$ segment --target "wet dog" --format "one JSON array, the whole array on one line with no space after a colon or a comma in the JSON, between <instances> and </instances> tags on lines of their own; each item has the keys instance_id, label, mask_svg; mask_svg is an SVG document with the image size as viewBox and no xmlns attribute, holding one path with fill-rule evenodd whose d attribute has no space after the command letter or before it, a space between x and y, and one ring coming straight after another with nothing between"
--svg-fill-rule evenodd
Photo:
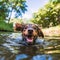
<instances>
[{"instance_id":1,"label":"wet dog","mask_svg":"<svg viewBox=\"0 0 60 60\"><path fill-rule=\"evenodd\" d=\"M34 44L37 38L40 37L44 38L44 35L42 31L37 25L33 24L23 24L25 25L21 24L16 24L15 30L20 31L22 32L22 36L24 41L25 41L29 44Z\"/></svg>"}]
</instances>

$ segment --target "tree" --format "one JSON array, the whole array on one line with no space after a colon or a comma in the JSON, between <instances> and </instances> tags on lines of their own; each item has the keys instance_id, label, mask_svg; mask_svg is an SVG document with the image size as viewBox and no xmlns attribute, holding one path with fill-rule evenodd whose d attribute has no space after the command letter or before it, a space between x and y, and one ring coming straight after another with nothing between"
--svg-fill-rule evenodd
<instances>
[{"instance_id":1,"label":"tree","mask_svg":"<svg viewBox=\"0 0 60 60\"><path fill-rule=\"evenodd\" d=\"M27 12L26 6L27 8L26 1L24 0L0 0L0 20L5 20L6 18L9 22L13 11L14 13L15 11L15 17L21 16L23 12L24 14L26 10Z\"/></svg>"},{"instance_id":2,"label":"tree","mask_svg":"<svg viewBox=\"0 0 60 60\"><path fill-rule=\"evenodd\" d=\"M56 4L60 3L60 0L49 0L50 3Z\"/></svg>"},{"instance_id":3,"label":"tree","mask_svg":"<svg viewBox=\"0 0 60 60\"><path fill-rule=\"evenodd\" d=\"M56 26L56 25L60 24L60 3L59 2L57 3L50 2L44 6L45 7L39 10L38 11L36 14L35 12L32 19L31 19L33 23L40 24L44 27Z\"/></svg>"}]
</instances>

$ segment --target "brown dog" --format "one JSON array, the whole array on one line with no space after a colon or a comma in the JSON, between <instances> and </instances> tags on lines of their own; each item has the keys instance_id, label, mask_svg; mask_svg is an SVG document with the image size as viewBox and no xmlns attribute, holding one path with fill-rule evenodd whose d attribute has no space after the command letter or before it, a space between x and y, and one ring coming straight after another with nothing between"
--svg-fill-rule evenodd
<instances>
[{"instance_id":1,"label":"brown dog","mask_svg":"<svg viewBox=\"0 0 60 60\"><path fill-rule=\"evenodd\" d=\"M23 32L22 33L23 41L24 39L27 43L31 44L34 43L38 36L39 37L44 37L44 35L40 28L36 25L34 24L28 24L22 25L24 24L19 24L17 23L15 27L15 30Z\"/></svg>"}]
</instances>

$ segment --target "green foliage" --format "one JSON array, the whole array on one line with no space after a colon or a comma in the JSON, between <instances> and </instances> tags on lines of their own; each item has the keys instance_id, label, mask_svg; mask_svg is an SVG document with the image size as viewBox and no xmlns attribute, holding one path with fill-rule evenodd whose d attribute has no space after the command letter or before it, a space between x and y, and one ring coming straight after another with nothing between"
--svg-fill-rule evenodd
<instances>
[{"instance_id":1,"label":"green foliage","mask_svg":"<svg viewBox=\"0 0 60 60\"><path fill-rule=\"evenodd\" d=\"M10 20L12 13L13 12L17 13L15 15L15 17L21 16L23 12L24 14L26 10L27 12L26 6L27 8L26 1L24 0L0 0L0 20L5 20L7 18Z\"/></svg>"},{"instance_id":2,"label":"green foliage","mask_svg":"<svg viewBox=\"0 0 60 60\"><path fill-rule=\"evenodd\" d=\"M18 23L23 23L23 19L19 18L14 18L12 19L11 19L9 23L15 23L13 22Z\"/></svg>"},{"instance_id":3,"label":"green foliage","mask_svg":"<svg viewBox=\"0 0 60 60\"><path fill-rule=\"evenodd\" d=\"M55 4L60 3L60 0L50 0L51 3Z\"/></svg>"},{"instance_id":4,"label":"green foliage","mask_svg":"<svg viewBox=\"0 0 60 60\"><path fill-rule=\"evenodd\" d=\"M34 13L34 15L32 19L31 19L33 23L39 24L43 26L44 27L56 26L56 25L60 24L60 3L57 3L55 4L51 2L49 2L49 3L45 5L45 7L41 9L36 13Z\"/></svg>"},{"instance_id":5,"label":"green foliage","mask_svg":"<svg viewBox=\"0 0 60 60\"><path fill-rule=\"evenodd\" d=\"M11 23L9 24L3 21L0 21L0 31L13 31L13 24Z\"/></svg>"},{"instance_id":6,"label":"green foliage","mask_svg":"<svg viewBox=\"0 0 60 60\"><path fill-rule=\"evenodd\" d=\"M13 29L12 24L5 23L5 20L9 20L7 21L9 22L12 15L12 12L15 12L15 17L21 16L23 12L24 14L26 10L27 12L26 6L27 8L26 1L27 0L0 0L0 30L3 31L1 30L6 31L13 31Z\"/></svg>"}]
</instances>

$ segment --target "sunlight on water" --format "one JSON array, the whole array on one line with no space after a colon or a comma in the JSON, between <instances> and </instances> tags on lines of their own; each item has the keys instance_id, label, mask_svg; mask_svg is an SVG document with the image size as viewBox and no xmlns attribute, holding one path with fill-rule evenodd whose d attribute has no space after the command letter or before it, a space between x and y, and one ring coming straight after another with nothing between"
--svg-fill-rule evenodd
<instances>
[{"instance_id":1,"label":"sunlight on water","mask_svg":"<svg viewBox=\"0 0 60 60\"><path fill-rule=\"evenodd\" d=\"M60 58L60 39L52 39L48 38L50 39L45 38L45 40L43 39L39 39L39 40L38 42L38 38L36 42L41 44L37 45L39 44L31 45L32 46L25 45L25 42L21 43L22 41L22 37L20 33L3 33L1 34L0 32L0 60L59 60Z\"/></svg>"}]
</instances>

